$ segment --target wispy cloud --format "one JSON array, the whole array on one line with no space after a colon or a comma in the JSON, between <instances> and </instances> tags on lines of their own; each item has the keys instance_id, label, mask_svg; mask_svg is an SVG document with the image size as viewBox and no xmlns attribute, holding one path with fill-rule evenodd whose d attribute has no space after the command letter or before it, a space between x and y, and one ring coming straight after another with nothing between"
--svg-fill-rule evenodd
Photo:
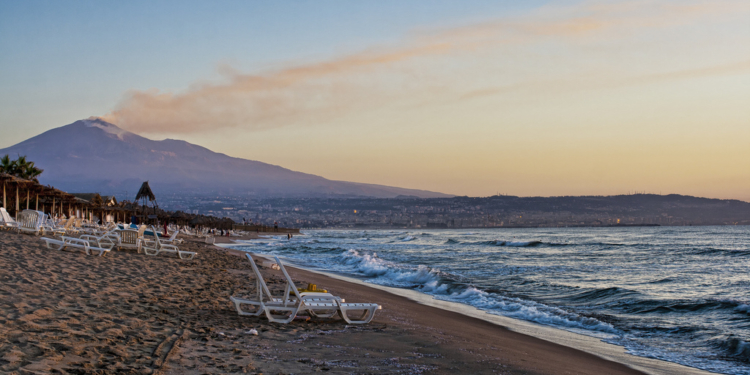
<instances>
[{"instance_id":1,"label":"wispy cloud","mask_svg":"<svg viewBox=\"0 0 750 375\"><path fill-rule=\"evenodd\" d=\"M744 2L712 2L669 4L658 2L631 1L605 4L586 3L570 7L547 7L521 18L506 19L453 29L416 33L407 37L397 46L366 49L362 52L325 61L298 65L256 74L243 74L224 66L220 70L226 79L221 83L198 84L183 92L175 93L152 90L128 92L116 108L104 118L135 132L165 133L196 132L231 127L255 129L325 121L345 113L364 109L387 102L391 97L398 97L398 90L369 77L373 74L398 74L398 67L441 56L465 56L477 51L484 51L506 45L521 45L551 40L574 41L579 38L595 37L609 31L623 31L666 26L676 23L690 22L697 17L749 10ZM674 79L711 74L720 74L727 70L746 69L746 63L734 65L641 77L642 80ZM515 90L536 83L529 82L501 88L487 88L464 95L463 99L496 94L500 91Z\"/></svg>"},{"instance_id":2,"label":"wispy cloud","mask_svg":"<svg viewBox=\"0 0 750 375\"><path fill-rule=\"evenodd\" d=\"M742 61L735 63L718 65L699 68L624 77L614 76L588 82L572 79L550 81L548 80L527 81L520 84L484 88L471 91L458 96L458 100L467 100L526 90L536 90L543 89L548 93L554 93L573 90L580 90L601 89L639 85L708 77L746 73L750 72L750 61Z\"/></svg>"}]
</instances>

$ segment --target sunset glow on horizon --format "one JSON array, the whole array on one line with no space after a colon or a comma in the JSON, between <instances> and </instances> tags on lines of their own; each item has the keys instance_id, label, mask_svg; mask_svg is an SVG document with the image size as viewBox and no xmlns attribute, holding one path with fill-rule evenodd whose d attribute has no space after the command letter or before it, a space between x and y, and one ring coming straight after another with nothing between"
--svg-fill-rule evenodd
<instances>
[{"instance_id":1,"label":"sunset glow on horizon","mask_svg":"<svg viewBox=\"0 0 750 375\"><path fill-rule=\"evenodd\" d=\"M750 3L743 1L588 1L580 2L461 2L383 3L305 2L284 5L221 2L212 7L202 3L77 3L72 6L52 2L2 3L0 13L0 148L7 147L55 127L94 115L151 139L180 138L232 156L256 160L332 179L437 191L458 195L481 196L504 194L524 196L613 195L637 191L658 194L680 194L750 201L750 22Z\"/></svg>"}]
</instances>

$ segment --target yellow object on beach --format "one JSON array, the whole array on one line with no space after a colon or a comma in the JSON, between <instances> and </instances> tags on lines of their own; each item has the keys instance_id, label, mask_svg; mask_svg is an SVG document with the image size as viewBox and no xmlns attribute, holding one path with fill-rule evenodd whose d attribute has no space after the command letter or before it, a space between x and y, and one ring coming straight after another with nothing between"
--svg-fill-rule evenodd
<instances>
[{"instance_id":1,"label":"yellow object on beach","mask_svg":"<svg viewBox=\"0 0 750 375\"><path fill-rule=\"evenodd\" d=\"M296 289L300 292L307 292L328 293L327 290L322 289L320 290L317 289L317 285L315 284L308 284L307 288L298 288Z\"/></svg>"}]
</instances>

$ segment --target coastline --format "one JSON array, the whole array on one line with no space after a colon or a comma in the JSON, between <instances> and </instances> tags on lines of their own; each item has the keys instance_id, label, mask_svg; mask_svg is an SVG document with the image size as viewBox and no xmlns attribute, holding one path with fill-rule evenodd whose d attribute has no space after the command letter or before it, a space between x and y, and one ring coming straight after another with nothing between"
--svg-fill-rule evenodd
<instances>
[{"instance_id":1,"label":"coastline","mask_svg":"<svg viewBox=\"0 0 750 375\"><path fill-rule=\"evenodd\" d=\"M327 286L334 285L344 291L354 285L360 286L366 289L356 288L358 295L371 295L375 298L385 296L381 293L368 293L367 289L374 289L396 297L406 299L410 303L429 308L440 310L461 316L451 320L467 319L470 325L481 324L473 320L489 323L504 330L593 355L599 358L624 365L631 369L648 374L705 375L713 373L706 371L666 361L628 354L623 347L606 343L597 338L527 321L491 314L468 305L435 299L431 296L411 290L366 283L356 279L336 274L303 268L296 265L288 265L287 270L295 270L291 274L303 279ZM428 324L435 320L424 318L414 324L426 325L428 330L440 329L444 324ZM460 340L473 340L472 336L465 335L463 329L450 333ZM441 312L431 311L422 315L445 316ZM264 258L263 255L253 253L254 257ZM553 372L560 368L553 366ZM499 345L491 345L497 349Z\"/></svg>"},{"instance_id":2,"label":"coastline","mask_svg":"<svg viewBox=\"0 0 750 375\"><path fill-rule=\"evenodd\" d=\"M264 318L237 315L228 300L231 295L249 295L254 292L255 281L243 251L225 249L191 240L179 247L199 253L195 260L187 261L166 255L153 257L131 252L115 251L102 257L86 255L78 250L55 251L47 249L38 237L0 231L0 268L4 269L0 284L0 371L6 373L151 374L254 373L415 373L448 374L460 371L470 373L545 374L638 374L643 372L583 351L513 331L486 320L423 304L387 291L305 270L289 267L292 277L300 286L311 281L352 302L376 302L384 306L369 325L348 326L341 320L298 320L286 325L271 324ZM271 290L280 290L285 286L277 270L261 268Z\"/></svg>"}]
</instances>

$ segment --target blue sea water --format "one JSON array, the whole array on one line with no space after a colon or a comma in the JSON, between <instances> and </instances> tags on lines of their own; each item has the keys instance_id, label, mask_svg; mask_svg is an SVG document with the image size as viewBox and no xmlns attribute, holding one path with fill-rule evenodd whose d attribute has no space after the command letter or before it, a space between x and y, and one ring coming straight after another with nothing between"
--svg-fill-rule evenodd
<instances>
[{"instance_id":1,"label":"blue sea water","mask_svg":"<svg viewBox=\"0 0 750 375\"><path fill-rule=\"evenodd\" d=\"M632 354L669 361L718 373L750 375L750 227L746 226L699 227L560 228L461 230L329 230L309 231L289 241L286 236L240 244L234 248L265 254L273 254L305 267L356 277L370 283L415 290L439 299L467 304L490 313L539 323L600 338L607 342L625 347Z\"/></svg>"}]
</instances>

